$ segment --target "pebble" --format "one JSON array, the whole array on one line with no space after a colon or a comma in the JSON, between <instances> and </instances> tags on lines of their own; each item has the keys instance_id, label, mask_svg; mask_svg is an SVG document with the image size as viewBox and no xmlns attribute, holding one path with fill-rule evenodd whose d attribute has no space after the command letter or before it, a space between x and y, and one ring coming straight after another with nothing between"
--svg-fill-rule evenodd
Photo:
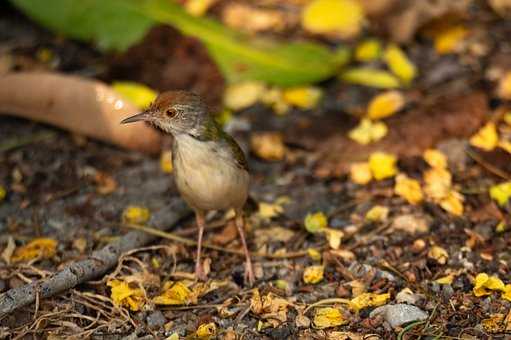
<instances>
[{"instance_id":1,"label":"pebble","mask_svg":"<svg viewBox=\"0 0 511 340\"><path fill-rule=\"evenodd\" d=\"M428 314L417 307L412 305L404 304L389 304L377 308L370 313L371 318L381 315L393 328L395 328L413 321L424 320L428 318Z\"/></svg>"},{"instance_id":2,"label":"pebble","mask_svg":"<svg viewBox=\"0 0 511 340\"><path fill-rule=\"evenodd\" d=\"M147 316L146 320L147 324L150 329L157 329L161 327L165 324L166 320L166 319L162 312L158 310L153 312L152 312Z\"/></svg>"}]
</instances>

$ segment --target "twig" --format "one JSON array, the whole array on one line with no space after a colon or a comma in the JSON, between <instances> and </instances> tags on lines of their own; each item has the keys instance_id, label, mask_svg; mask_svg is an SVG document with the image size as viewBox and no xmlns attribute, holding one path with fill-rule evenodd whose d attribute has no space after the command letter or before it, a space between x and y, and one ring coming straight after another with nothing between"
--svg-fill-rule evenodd
<instances>
[{"instance_id":1,"label":"twig","mask_svg":"<svg viewBox=\"0 0 511 340\"><path fill-rule=\"evenodd\" d=\"M38 292L41 298L46 298L71 288L77 285L99 276L106 272L116 264L120 255L129 250L143 246L154 240L154 236L144 232L138 231L132 231L101 249L92 253L87 259L69 264L62 270L47 278L30 283L10 290L0 296L0 318L23 306L34 303ZM169 224L165 228L169 228L181 219L189 214L190 210L181 201L172 208L174 212Z\"/></svg>"},{"instance_id":2,"label":"twig","mask_svg":"<svg viewBox=\"0 0 511 340\"><path fill-rule=\"evenodd\" d=\"M487 162L481 157L475 153L467 149L466 151L467 155L489 172L493 174L506 180L510 180L511 179L511 175Z\"/></svg>"},{"instance_id":3,"label":"twig","mask_svg":"<svg viewBox=\"0 0 511 340\"><path fill-rule=\"evenodd\" d=\"M347 304L349 305L350 304L350 300L349 299L339 298L327 298L329 299L324 299L316 302L306 307L306 308L303 313L304 314L308 312L311 309L318 306L328 304L334 304L338 303Z\"/></svg>"}]
</instances>

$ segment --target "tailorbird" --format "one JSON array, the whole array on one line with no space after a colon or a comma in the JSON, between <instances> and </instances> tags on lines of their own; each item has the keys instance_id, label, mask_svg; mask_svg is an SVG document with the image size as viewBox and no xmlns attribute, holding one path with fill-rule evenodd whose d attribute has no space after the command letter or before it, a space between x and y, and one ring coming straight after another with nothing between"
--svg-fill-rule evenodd
<instances>
[{"instance_id":1,"label":"tailorbird","mask_svg":"<svg viewBox=\"0 0 511 340\"><path fill-rule=\"evenodd\" d=\"M245 278L252 285L254 281L254 276L250 256L245 239L244 226L243 207L247 199L249 184L249 175L248 166L243 151L232 137L223 131L210 114L208 108L198 95L184 91L168 91L159 95L146 111L125 119L120 123L130 123L140 121L150 122L165 132L173 135L172 160L176 185L183 198L195 212L198 233L195 272L198 279L205 281L206 277L201 262L201 250L205 221L205 212L212 210L224 210L233 208L236 214L235 221L240 237L246 259L245 268Z\"/></svg>"}]
</instances>

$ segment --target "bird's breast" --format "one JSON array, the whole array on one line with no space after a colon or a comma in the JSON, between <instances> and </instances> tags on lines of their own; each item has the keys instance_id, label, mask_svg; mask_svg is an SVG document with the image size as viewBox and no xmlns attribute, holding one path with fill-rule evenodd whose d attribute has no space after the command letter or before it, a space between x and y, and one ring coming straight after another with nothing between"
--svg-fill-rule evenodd
<instances>
[{"instance_id":1,"label":"bird's breast","mask_svg":"<svg viewBox=\"0 0 511 340\"><path fill-rule=\"evenodd\" d=\"M248 172L237 167L233 155L221 144L209 141L200 141L188 136L181 136L174 141L173 163L176 184L182 196L193 208L201 210L215 210L233 208L241 208L244 204L248 195L249 177Z\"/></svg>"}]
</instances>

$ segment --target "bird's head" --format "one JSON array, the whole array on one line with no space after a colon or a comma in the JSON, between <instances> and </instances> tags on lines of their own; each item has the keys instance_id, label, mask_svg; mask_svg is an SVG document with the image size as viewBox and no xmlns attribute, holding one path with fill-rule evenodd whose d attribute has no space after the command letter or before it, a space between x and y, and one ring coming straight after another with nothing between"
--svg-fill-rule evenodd
<instances>
[{"instance_id":1,"label":"bird's head","mask_svg":"<svg viewBox=\"0 0 511 340\"><path fill-rule=\"evenodd\" d=\"M199 96L193 93L184 91L167 91L159 95L147 110L127 118L121 121L122 124L140 121L146 121L155 125L166 132L176 135L183 134L198 135L202 133L204 127L211 119L208 114L208 108Z\"/></svg>"}]
</instances>

